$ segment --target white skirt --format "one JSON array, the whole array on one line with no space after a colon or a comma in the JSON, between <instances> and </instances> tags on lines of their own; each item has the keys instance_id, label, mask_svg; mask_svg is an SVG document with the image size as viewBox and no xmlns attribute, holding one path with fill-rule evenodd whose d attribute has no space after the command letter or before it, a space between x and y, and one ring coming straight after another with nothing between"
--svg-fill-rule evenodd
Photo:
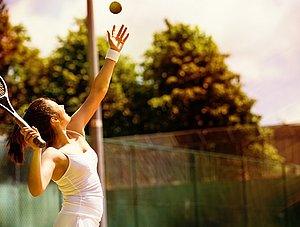
<instances>
[{"instance_id":1,"label":"white skirt","mask_svg":"<svg viewBox=\"0 0 300 227\"><path fill-rule=\"evenodd\" d=\"M77 215L64 213L60 212L58 215L54 224L53 227L99 227L100 225L99 219L90 217Z\"/></svg>"}]
</instances>

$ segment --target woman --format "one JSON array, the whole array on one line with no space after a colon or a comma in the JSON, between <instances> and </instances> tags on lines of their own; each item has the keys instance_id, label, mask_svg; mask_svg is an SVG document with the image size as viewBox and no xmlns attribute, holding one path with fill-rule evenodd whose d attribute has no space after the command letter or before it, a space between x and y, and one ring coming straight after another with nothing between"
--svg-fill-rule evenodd
<instances>
[{"instance_id":1,"label":"woman","mask_svg":"<svg viewBox=\"0 0 300 227\"><path fill-rule=\"evenodd\" d=\"M32 102L25 114L24 118L32 128L25 127L21 129L15 125L13 132L8 141L9 151L8 153L11 159L17 163L22 163L24 158L24 148L29 145L33 150L33 155L30 164L28 180L28 187L30 192L33 196L37 196L43 193L51 180L57 184L64 197L64 201L62 207L54 224L57 227L65 227L86 226L90 227L99 226L103 211L103 197L101 185L97 171L97 156L85 139L85 135L84 128L92 117L107 92L113 71L121 50L128 37L127 28L122 25L117 34L115 36L115 26L113 26L112 33L108 32L108 40L110 48L108 52L104 63L99 73L92 84L90 93L85 101L82 105L71 117L66 114L63 105L59 105L55 102L46 98L40 98ZM46 149L42 151L39 147L34 144L33 139L40 136L46 141Z\"/></svg>"}]
</instances>

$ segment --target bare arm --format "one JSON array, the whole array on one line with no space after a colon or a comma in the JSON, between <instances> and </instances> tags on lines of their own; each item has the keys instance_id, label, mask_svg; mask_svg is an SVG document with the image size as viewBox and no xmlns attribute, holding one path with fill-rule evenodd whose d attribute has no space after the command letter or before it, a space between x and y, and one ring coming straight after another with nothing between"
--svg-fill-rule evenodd
<instances>
[{"instance_id":1,"label":"bare arm","mask_svg":"<svg viewBox=\"0 0 300 227\"><path fill-rule=\"evenodd\" d=\"M92 84L91 88L90 93L85 101L82 105L73 115L70 123L67 128L81 133L84 136L84 128L90 120L96 111L106 94L108 90L111 78L116 62L110 59L105 59L104 63L101 69ZM112 30L112 34L108 33L108 38L109 44L111 49L115 51L120 52L129 35L127 32L127 28L123 24L115 36L115 25Z\"/></svg>"},{"instance_id":2,"label":"bare arm","mask_svg":"<svg viewBox=\"0 0 300 227\"><path fill-rule=\"evenodd\" d=\"M37 196L43 193L48 185L52 177L55 167L53 152L50 151L49 148L42 154L42 150L33 142L33 139L39 136L38 130L35 127L31 128L24 127L21 131L22 134L26 143L33 148L33 155L30 164L28 179L28 187L30 192L33 196Z\"/></svg>"},{"instance_id":3,"label":"bare arm","mask_svg":"<svg viewBox=\"0 0 300 227\"><path fill-rule=\"evenodd\" d=\"M28 182L28 187L30 192L33 196L37 196L43 193L46 189L52 177L54 169L55 169L55 164L51 156L47 155L49 152L45 153L44 152L42 156L42 152L41 149L35 149L33 152L33 156L31 160L29 171Z\"/></svg>"}]
</instances>

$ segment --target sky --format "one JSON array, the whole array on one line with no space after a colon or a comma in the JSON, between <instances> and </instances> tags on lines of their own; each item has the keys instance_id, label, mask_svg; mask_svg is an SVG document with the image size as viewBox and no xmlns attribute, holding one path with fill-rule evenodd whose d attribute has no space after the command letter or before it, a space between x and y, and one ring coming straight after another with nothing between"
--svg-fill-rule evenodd
<instances>
[{"instance_id":1,"label":"sky","mask_svg":"<svg viewBox=\"0 0 300 227\"><path fill-rule=\"evenodd\" d=\"M118 28L123 24L127 26L130 33L130 36L121 53L129 55L137 62L141 62L145 51L152 46L153 34L167 29L163 20L167 19L173 24L182 23L198 27L215 41L221 52L231 55L226 61L230 70L240 75L243 86L243 91L251 98L257 100L251 112L262 116L261 125L268 126L282 124L300 124L300 13L300 0L294 0L162 0L120 0L122 7L122 12L116 15L109 12L109 4L113 1L105 0L93 0L95 32L97 36L105 36L107 31L115 24ZM4 0L8 7L12 24L23 24L31 38L32 46L39 49L43 57L49 56L58 44L57 36L66 37L68 30L74 29L75 18L84 18L87 14L87 0Z\"/></svg>"}]
</instances>

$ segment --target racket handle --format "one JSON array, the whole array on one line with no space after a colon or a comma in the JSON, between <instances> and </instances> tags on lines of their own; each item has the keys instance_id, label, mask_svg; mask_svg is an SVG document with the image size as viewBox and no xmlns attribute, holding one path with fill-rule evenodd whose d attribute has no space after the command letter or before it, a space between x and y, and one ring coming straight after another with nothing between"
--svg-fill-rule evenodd
<instances>
[{"instance_id":1,"label":"racket handle","mask_svg":"<svg viewBox=\"0 0 300 227\"><path fill-rule=\"evenodd\" d=\"M46 142L39 136L39 137L34 138L33 142L38 146L41 148L45 147L46 146Z\"/></svg>"}]
</instances>

